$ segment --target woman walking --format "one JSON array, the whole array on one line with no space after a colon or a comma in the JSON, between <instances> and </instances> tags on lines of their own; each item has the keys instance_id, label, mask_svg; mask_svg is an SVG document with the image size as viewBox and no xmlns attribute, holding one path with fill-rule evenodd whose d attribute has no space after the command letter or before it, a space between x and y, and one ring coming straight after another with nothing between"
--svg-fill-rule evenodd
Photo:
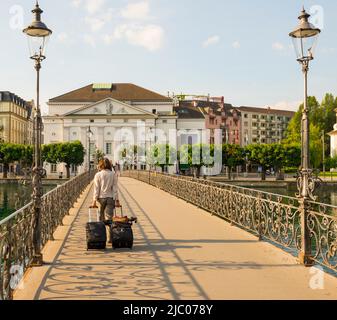
<instances>
[{"instance_id":1,"label":"woman walking","mask_svg":"<svg viewBox=\"0 0 337 320\"><path fill-rule=\"evenodd\" d=\"M98 167L99 171L96 175L94 181L94 198L93 207L97 207L97 201L100 205L100 221L110 221L113 219L114 211L115 207L119 207L120 205L118 197L118 179L113 168L109 159L105 158L106 159L100 161Z\"/></svg>"}]
</instances>

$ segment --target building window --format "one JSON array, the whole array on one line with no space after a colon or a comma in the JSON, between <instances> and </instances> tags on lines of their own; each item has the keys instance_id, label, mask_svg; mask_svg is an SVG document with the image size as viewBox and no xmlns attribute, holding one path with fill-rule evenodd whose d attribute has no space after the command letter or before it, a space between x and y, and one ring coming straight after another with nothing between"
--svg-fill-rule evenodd
<instances>
[{"instance_id":1,"label":"building window","mask_svg":"<svg viewBox=\"0 0 337 320\"><path fill-rule=\"evenodd\" d=\"M163 124L167 124L167 120L163 120Z\"/></svg>"},{"instance_id":2,"label":"building window","mask_svg":"<svg viewBox=\"0 0 337 320\"><path fill-rule=\"evenodd\" d=\"M248 122L244 122L244 126L247 127L248 127L249 123L248 125Z\"/></svg>"},{"instance_id":3,"label":"building window","mask_svg":"<svg viewBox=\"0 0 337 320\"><path fill-rule=\"evenodd\" d=\"M111 119L107 119L107 123L111 123Z\"/></svg>"},{"instance_id":4,"label":"building window","mask_svg":"<svg viewBox=\"0 0 337 320\"><path fill-rule=\"evenodd\" d=\"M90 143L90 148L89 146L90 150L91 159L93 159L95 151L96 151L96 148L95 143Z\"/></svg>"},{"instance_id":5,"label":"building window","mask_svg":"<svg viewBox=\"0 0 337 320\"><path fill-rule=\"evenodd\" d=\"M90 123L94 123L96 121L92 119L91 118Z\"/></svg>"},{"instance_id":6,"label":"building window","mask_svg":"<svg viewBox=\"0 0 337 320\"><path fill-rule=\"evenodd\" d=\"M258 119L258 115L253 115L253 119Z\"/></svg>"},{"instance_id":7,"label":"building window","mask_svg":"<svg viewBox=\"0 0 337 320\"><path fill-rule=\"evenodd\" d=\"M244 118L248 119L246 118L248 118L248 114L244 114Z\"/></svg>"},{"instance_id":8,"label":"building window","mask_svg":"<svg viewBox=\"0 0 337 320\"><path fill-rule=\"evenodd\" d=\"M71 167L71 173L73 174L77 174L77 166L73 165Z\"/></svg>"},{"instance_id":9,"label":"building window","mask_svg":"<svg viewBox=\"0 0 337 320\"><path fill-rule=\"evenodd\" d=\"M51 164L51 173L57 173L57 165L55 164Z\"/></svg>"},{"instance_id":10,"label":"building window","mask_svg":"<svg viewBox=\"0 0 337 320\"><path fill-rule=\"evenodd\" d=\"M107 155L111 155L112 153L112 143L106 143L106 153Z\"/></svg>"}]
</instances>

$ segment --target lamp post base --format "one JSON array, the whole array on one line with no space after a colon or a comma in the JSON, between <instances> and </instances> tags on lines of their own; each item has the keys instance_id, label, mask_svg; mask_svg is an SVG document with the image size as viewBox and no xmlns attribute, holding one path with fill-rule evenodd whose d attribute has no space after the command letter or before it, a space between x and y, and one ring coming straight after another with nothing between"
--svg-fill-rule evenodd
<instances>
[{"instance_id":1,"label":"lamp post base","mask_svg":"<svg viewBox=\"0 0 337 320\"><path fill-rule=\"evenodd\" d=\"M300 264L305 266L306 267L312 267L316 264L315 263L312 258L312 257L307 255L302 252L301 253L300 251L298 259L299 257L299 260Z\"/></svg>"},{"instance_id":2,"label":"lamp post base","mask_svg":"<svg viewBox=\"0 0 337 320\"><path fill-rule=\"evenodd\" d=\"M41 254L37 254L39 255L34 255L33 258L31 265L33 267L39 267L43 266L43 255Z\"/></svg>"}]
</instances>

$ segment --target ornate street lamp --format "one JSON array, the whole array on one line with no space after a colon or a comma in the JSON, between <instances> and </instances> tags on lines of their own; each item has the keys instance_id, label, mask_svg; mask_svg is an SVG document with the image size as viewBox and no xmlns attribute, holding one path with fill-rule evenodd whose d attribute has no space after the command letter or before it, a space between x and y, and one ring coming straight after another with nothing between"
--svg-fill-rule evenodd
<instances>
[{"instance_id":1,"label":"ornate street lamp","mask_svg":"<svg viewBox=\"0 0 337 320\"><path fill-rule=\"evenodd\" d=\"M301 263L308 266L312 265L311 256L311 247L310 236L307 224L307 220L310 210L310 200L315 201L316 199L314 193L316 185L316 181L313 176L313 172L310 166L310 134L308 101L307 86L307 81L310 61L314 59L314 52L317 42L321 30L312 25L309 21L310 15L303 9L299 17L300 22L297 28L289 34L293 41L297 57L297 61L302 65L302 69L304 76L304 104L302 116L302 145L301 168L298 180L298 192L297 196L300 200L301 206L301 227L302 232L301 237L301 250L299 258Z\"/></svg>"},{"instance_id":2,"label":"ornate street lamp","mask_svg":"<svg viewBox=\"0 0 337 320\"><path fill-rule=\"evenodd\" d=\"M40 106L39 88L40 84L40 76L41 62L46 59L45 50L48 39L52 32L41 20L41 15L43 12L40 8L37 0L35 7L32 11L34 18L33 22L26 28L23 31L28 37L31 59L35 60L35 67L37 74L37 96L36 109L34 121L34 163L32 186L33 184L33 197L32 195L34 210L33 240L34 254L32 264L34 266L42 266L43 262L43 257L41 253L41 209L42 203L41 199L43 194L42 185L42 178L44 171L42 166L41 153L42 129L42 120Z\"/></svg>"},{"instance_id":3,"label":"ornate street lamp","mask_svg":"<svg viewBox=\"0 0 337 320\"><path fill-rule=\"evenodd\" d=\"M90 125L87 132L88 142L88 163L89 169L88 167L89 174L90 176L91 170L91 140L94 134L92 131Z\"/></svg>"}]
</instances>

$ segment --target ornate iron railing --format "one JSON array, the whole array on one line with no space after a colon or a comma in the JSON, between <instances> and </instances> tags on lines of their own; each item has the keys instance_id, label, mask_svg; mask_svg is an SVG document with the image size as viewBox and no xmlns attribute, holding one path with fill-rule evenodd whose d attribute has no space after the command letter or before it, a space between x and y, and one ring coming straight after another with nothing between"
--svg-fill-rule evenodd
<instances>
[{"instance_id":1,"label":"ornate iron railing","mask_svg":"<svg viewBox=\"0 0 337 320\"><path fill-rule=\"evenodd\" d=\"M224 219L258 236L260 240L268 240L290 250L294 253L298 253L301 248L301 236L303 231L301 227L301 213L299 199L240 187L227 184L222 184L201 179L163 174L145 171L126 171L124 175L152 185ZM337 207L311 202L311 210L306 222L310 237L312 252L312 260L336 273L337 269Z\"/></svg>"},{"instance_id":2,"label":"ornate iron railing","mask_svg":"<svg viewBox=\"0 0 337 320\"><path fill-rule=\"evenodd\" d=\"M34 217L33 210L33 204L30 203L0 222L0 300L10 300L14 290L21 279L23 274L30 265L33 254L33 222ZM42 197L42 202L41 225L41 231L42 247L50 240L53 240L53 235L57 227L62 225L62 221L81 194L93 179L94 172L90 173L85 173L76 177L64 184L59 186Z\"/></svg>"}]
</instances>

